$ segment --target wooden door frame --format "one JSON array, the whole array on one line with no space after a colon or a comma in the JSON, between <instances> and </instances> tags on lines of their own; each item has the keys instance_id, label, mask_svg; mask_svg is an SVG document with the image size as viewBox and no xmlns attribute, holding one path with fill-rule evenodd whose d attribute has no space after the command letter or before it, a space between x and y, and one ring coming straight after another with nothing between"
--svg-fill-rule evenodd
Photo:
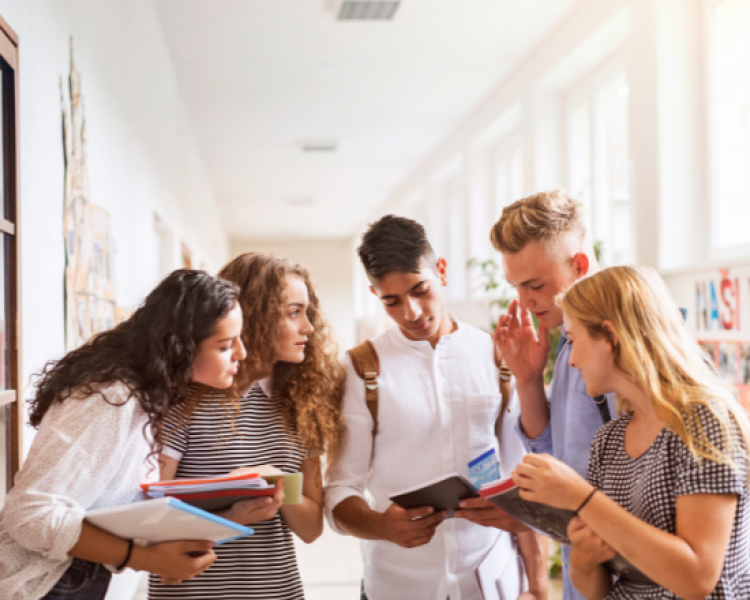
<instances>
[{"instance_id":1,"label":"wooden door frame","mask_svg":"<svg viewBox=\"0 0 750 600\"><path fill-rule=\"evenodd\" d=\"M5 176L5 219L0 219L0 236L8 239L6 261L10 286L6 300L8 320L6 324L7 346L9 353L9 388L16 391L16 400L11 405L11 417L8 429L10 436L10 450L7 488L11 487L22 461L23 417L22 360L21 299L20 179L19 152L19 85L18 66L19 62L18 35L0 15L0 55L12 69L12 86L2 85L4 110L2 114L5 145L3 149L3 168Z\"/></svg>"}]
</instances>

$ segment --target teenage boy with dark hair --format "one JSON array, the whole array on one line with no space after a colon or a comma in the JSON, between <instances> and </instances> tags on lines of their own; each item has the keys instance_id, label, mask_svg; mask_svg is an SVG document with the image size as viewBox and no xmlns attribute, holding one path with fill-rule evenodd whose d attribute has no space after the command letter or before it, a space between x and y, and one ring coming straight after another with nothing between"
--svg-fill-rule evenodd
<instances>
[{"instance_id":1,"label":"teenage boy with dark hair","mask_svg":"<svg viewBox=\"0 0 750 600\"><path fill-rule=\"evenodd\" d=\"M499 441L495 430L500 413L499 372L495 364L493 341L486 333L453 319L446 310L442 289L447 283L447 261L436 257L421 225L410 219L389 215L369 226L358 252L371 283L370 291L379 297L388 315L396 324L371 340L379 360L377 425L365 402L365 385L348 358L343 411L348 427L339 457L329 470L325 496L326 514L332 527L339 532L361 538L364 564L364 596L370 600L480 600L482 596L476 570L486 558L497 568L495 579L502 584L503 569L519 569L511 535L491 525L505 514L485 500L474 501L453 520L427 506L406 511L390 501L389 496L403 489L454 472L466 474L469 462L489 449L499 450L502 473L507 476L524 453L514 429L518 409L505 416ZM525 561L530 591L511 597L538 600L546 599L546 543L539 535L527 531L517 536L519 552Z\"/></svg>"},{"instance_id":2,"label":"teenage boy with dark hair","mask_svg":"<svg viewBox=\"0 0 750 600\"><path fill-rule=\"evenodd\" d=\"M587 236L581 213L576 203L559 191L537 193L505 207L500 218L491 230L491 242L501 255L506 280L517 288L519 298L510 303L507 314L500 318L495 335L496 345L515 378L521 413L516 429L530 452L551 454L574 468L582 477L587 478L590 447L595 432L615 414L614 394L595 398L588 396L579 370L569 365L570 348L563 328L549 396L545 394L543 375L550 349L548 331L563 324L562 311L556 303L556 297L582 278L594 274L598 268L592 245ZM563 582L564 600L584 600L570 581L568 574L569 548L563 547ZM538 336L532 324L532 313L539 319Z\"/></svg>"}]
</instances>

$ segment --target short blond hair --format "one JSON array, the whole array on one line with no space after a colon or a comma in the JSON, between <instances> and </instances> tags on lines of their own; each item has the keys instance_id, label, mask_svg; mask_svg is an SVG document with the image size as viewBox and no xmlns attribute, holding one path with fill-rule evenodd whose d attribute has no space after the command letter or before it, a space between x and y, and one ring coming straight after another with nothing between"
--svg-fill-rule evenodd
<instances>
[{"instance_id":1,"label":"short blond hair","mask_svg":"<svg viewBox=\"0 0 750 600\"><path fill-rule=\"evenodd\" d=\"M499 253L512 254L521 251L530 241L537 241L545 246L554 245L565 235L573 233L579 235L582 244L586 235L585 227L579 206L561 190L554 190L535 194L517 201L503 209L500 219L493 226L490 237L493 246Z\"/></svg>"}]
</instances>

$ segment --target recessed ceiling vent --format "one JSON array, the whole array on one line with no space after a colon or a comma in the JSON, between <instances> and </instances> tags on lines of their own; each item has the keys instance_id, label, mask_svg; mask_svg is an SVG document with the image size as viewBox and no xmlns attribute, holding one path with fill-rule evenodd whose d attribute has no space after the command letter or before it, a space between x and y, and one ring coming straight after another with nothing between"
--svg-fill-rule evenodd
<instances>
[{"instance_id":1,"label":"recessed ceiling vent","mask_svg":"<svg viewBox=\"0 0 750 600\"><path fill-rule=\"evenodd\" d=\"M340 6L337 19L342 20L377 21L392 20L401 2L389 0L343 0Z\"/></svg>"}]
</instances>

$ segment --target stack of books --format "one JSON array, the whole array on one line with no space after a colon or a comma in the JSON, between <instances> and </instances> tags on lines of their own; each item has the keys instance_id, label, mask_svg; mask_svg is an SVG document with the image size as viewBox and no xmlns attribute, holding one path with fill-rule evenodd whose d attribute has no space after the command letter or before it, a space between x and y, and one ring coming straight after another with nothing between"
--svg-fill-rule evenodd
<instances>
[{"instance_id":1,"label":"stack of books","mask_svg":"<svg viewBox=\"0 0 750 600\"><path fill-rule=\"evenodd\" d=\"M141 485L144 492L153 499L168 497L175 498L193 506L208 511L215 512L227 509L236 502L261 497L274 495L275 486L257 473L251 473L240 475L219 477L208 479L182 479L156 482Z\"/></svg>"}]
</instances>

